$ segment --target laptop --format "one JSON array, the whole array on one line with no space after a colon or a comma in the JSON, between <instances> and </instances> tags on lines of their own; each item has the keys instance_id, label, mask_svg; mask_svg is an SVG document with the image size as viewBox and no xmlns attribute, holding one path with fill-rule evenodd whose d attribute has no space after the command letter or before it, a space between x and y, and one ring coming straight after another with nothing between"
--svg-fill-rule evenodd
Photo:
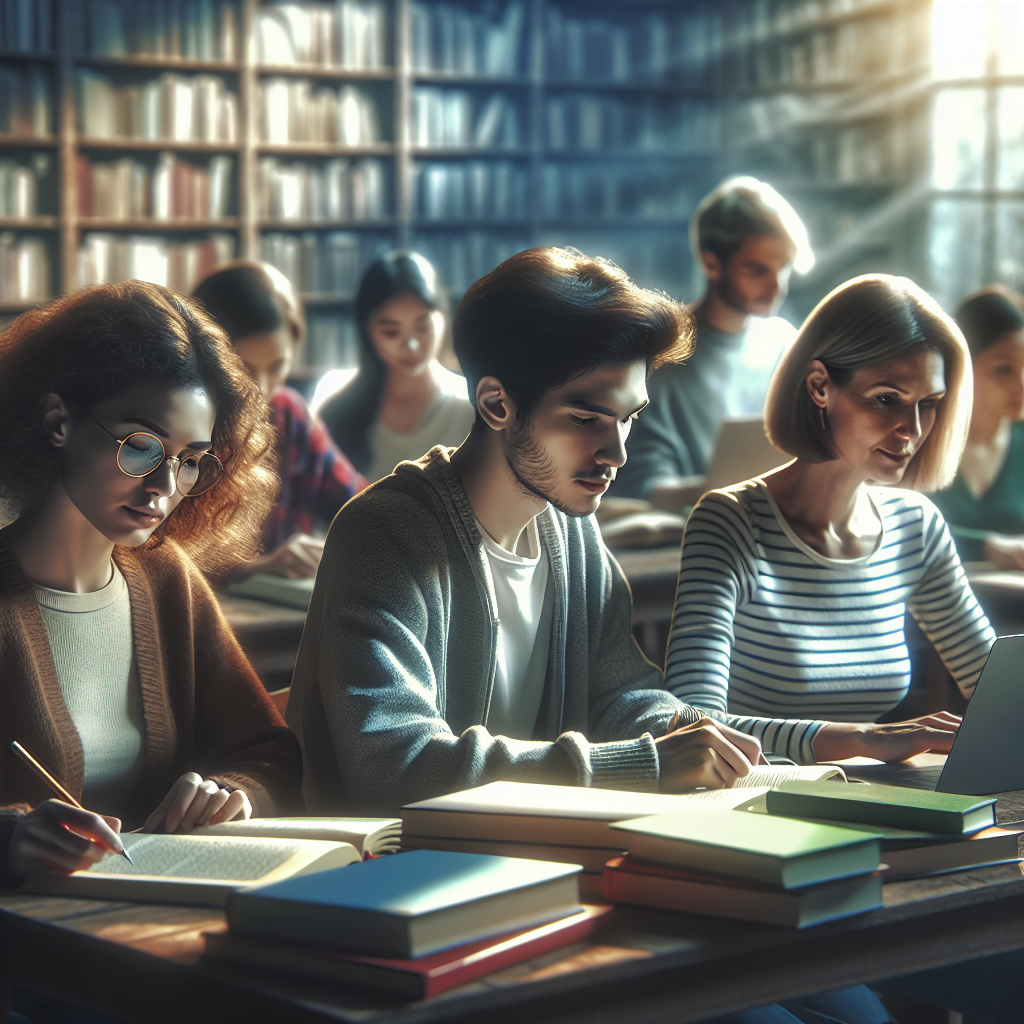
<instances>
[{"instance_id":1,"label":"laptop","mask_svg":"<svg viewBox=\"0 0 1024 1024\"><path fill-rule=\"evenodd\" d=\"M992 648L967 709L952 748L943 766L919 767L903 764L890 764L848 767L847 776L865 781L969 795L985 795L1024 789L1024 634L999 637Z\"/></svg>"},{"instance_id":2,"label":"laptop","mask_svg":"<svg viewBox=\"0 0 1024 1024\"><path fill-rule=\"evenodd\" d=\"M760 415L748 416L726 417L721 421L714 448L702 486L705 491L716 489L756 477L786 462L792 458L775 448L765 435L763 419Z\"/></svg>"}]
</instances>

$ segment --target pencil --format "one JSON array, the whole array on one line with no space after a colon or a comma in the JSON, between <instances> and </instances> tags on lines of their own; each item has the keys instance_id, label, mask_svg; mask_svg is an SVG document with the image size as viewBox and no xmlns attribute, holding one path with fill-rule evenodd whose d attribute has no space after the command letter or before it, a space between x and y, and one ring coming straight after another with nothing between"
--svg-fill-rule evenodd
<instances>
[{"instance_id":1,"label":"pencil","mask_svg":"<svg viewBox=\"0 0 1024 1024\"><path fill-rule=\"evenodd\" d=\"M78 809L86 810L81 803L74 798L17 740L11 742L11 749L51 790L61 800ZM129 863L135 866L127 850L123 847L121 853Z\"/></svg>"}]
</instances>

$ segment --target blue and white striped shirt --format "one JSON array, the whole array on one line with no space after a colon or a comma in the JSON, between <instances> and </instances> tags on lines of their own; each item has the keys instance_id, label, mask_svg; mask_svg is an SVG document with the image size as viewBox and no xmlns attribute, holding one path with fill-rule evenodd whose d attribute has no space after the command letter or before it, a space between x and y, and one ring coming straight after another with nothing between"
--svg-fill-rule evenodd
<instances>
[{"instance_id":1,"label":"blue and white striped shirt","mask_svg":"<svg viewBox=\"0 0 1024 1024\"><path fill-rule=\"evenodd\" d=\"M666 669L666 688L681 700L702 709L731 726L758 737L765 750L787 756L800 763L814 763L812 739L826 721L872 721L894 708L910 685L910 661L904 633L904 614L909 608L966 697L972 693L995 635L971 591L944 520L928 497L907 490L872 487L868 492L883 525L874 551L860 559L836 560L818 554L795 535L763 482L755 479L704 495L686 525Z\"/></svg>"}]
</instances>

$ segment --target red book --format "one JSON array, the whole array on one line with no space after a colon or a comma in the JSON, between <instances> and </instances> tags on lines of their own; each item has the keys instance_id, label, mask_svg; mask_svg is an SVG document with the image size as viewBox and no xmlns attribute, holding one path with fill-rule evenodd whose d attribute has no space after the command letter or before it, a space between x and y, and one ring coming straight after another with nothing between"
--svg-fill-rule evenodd
<instances>
[{"instance_id":1,"label":"red book","mask_svg":"<svg viewBox=\"0 0 1024 1024\"><path fill-rule=\"evenodd\" d=\"M304 947L255 939L224 933L207 933L207 957L264 969L271 969L356 986L371 988L417 999L425 999L499 970L587 938L608 923L614 911L612 907L583 904L582 910L565 918L521 932L471 943L438 952L416 959L392 959L356 956L320 947Z\"/></svg>"}]
</instances>

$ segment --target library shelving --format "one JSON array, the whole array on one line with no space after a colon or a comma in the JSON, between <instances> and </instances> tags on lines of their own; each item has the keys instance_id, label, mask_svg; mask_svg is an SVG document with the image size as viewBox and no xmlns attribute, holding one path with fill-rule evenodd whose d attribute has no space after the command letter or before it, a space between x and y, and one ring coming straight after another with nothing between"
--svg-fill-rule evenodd
<instances>
[{"instance_id":1,"label":"library shelving","mask_svg":"<svg viewBox=\"0 0 1024 1024\"><path fill-rule=\"evenodd\" d=\"M978 237L987 249L965 278L999 276L1024 219L1024 129L1012 119L1024 106L1024 58L1006 41L1021 34L977 29L976 57L943 41L943 25L956 19L957 0L427 0L336 0L314 3L267 0L196 0L178 5L112 0L34 0L10 5L25 23L0 26L0 275L21 266L16 282L66 292L102 273L143 272L189 288L188 275L235 254L270 259L291 277L306 302L310 331L306 359L315 367L343 364L353 357L352 299L361 269L376 253L397 245L417 247L437 263L455 298L499 261L529 244L568 244L615 259L640 282L692 300L698 284L685 229L694 204L726 173L752 173L776 185L806 219L820 260L811 275L794 281L789 313L797 319L833 284L864 269L910 273L948 299L959 267L940 254L940 240ZM0 283L0 311L9 313L39 300ZM979 205L987 212L979 229L971 218Z\"/></svg>"}]
</instances>

